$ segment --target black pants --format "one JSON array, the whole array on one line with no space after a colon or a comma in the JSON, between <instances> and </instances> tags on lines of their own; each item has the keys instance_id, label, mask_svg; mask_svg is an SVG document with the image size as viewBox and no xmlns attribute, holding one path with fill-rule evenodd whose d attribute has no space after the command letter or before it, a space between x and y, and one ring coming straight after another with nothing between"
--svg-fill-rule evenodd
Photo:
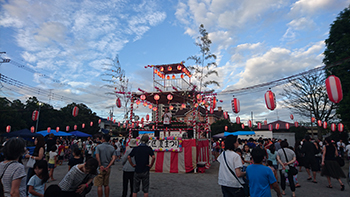
<instances>
[{"instance_id":1,"label":"black pants","mask_svg":"<svg viewBox=\"0 0 350 197\"><path fill-rule=\"evenodd\" d=\"M132 196L133 190L133 186L134 172L129 172L123 171L123 190L122 197L126 197L127 196L128 186L128 182L130 182L130 197Z\"/></svg>"},{"instance_id":2,"label":"black pants","mask_svg":"<svg viewBox=\"0 0 350 197\"><path fill-rule=\"evenodd\" d=\"M284 174L285 174L285 171L284 170L280 170L281 183L281 187L283 191L285 190L286 186L286 178ZM288 173L288 178L290 185L291 191L294 192L295 190L295 185L292 173L289 170Z\"/></svg>"}]
</instances>

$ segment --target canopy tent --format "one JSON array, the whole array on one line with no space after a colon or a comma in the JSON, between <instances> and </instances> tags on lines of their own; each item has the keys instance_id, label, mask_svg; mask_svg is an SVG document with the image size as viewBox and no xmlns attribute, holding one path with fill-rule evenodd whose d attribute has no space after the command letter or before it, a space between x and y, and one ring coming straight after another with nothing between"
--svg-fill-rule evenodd
<instances>
[{"instance_id":1,"label":"canopy tent","mask_svg":"<svg viewBox=\"0 0 350 197\"><path fill-rule=\"evenodd\" d=\"M153 134L155 132L153 131L139 131L139 134Z\"/></svg>"},{"instance_id":2,"label":"canopy tent","mask_svg":"<svg viewBox=\"0 0 350 197\"><path fill-rule=\"evenodd\" d=\"M73 131L68 133L72 134L73 136L80 137L92 137L92 135L79 131Z\"/></svg>"},{"instance_id":3,"label":"canopy tent","mask_svg":"<svg viewBox=\"0 0 350 197\"><path fill-rule=\"evenodd\" d=\"M43 135L44 137L52 133L53 134L56 136L72 136L72 134L61 131L56 132L55 130L50 131L52 132L47 132L47 130L42 130L44 131L40 131L36 133Z\"/></svg>"},{"instance_id":4,"label":"canopy tent","mask_svg":"<svg viewBox=\"0 0 350 197\"><path fill-rule=\"evenodd\" d=\"M237 131L235 132L226 132L217 134L212 137L215 138L225 138L229 135L238 135L236 136L241 135L255 135L255 132L253 131Z\"/></svg>"},{"instance_id":5,"label":"canopy tent","mask_svg":"<svg viewBox=\"0 0 350 197\"><path fill-rule=\"evenodd\" d=\"M36 137L40 135L41 134L36 133L32 133L29 129L21 129L23 130L19 130L12 132L2 134L3 137L20 137L27 138Z\"/></svg>"},{"instance_id":6,"label":"canopy tent","mask_svg":"<svg viewBox=\"0 0 350 197\"><path fill-rule=\"evenodd\" d=\"M106 129L101 128L100 132L102 132L104 134L108 134L110 132L108 131L110 130Z\"/></svg>"}]
</instances>

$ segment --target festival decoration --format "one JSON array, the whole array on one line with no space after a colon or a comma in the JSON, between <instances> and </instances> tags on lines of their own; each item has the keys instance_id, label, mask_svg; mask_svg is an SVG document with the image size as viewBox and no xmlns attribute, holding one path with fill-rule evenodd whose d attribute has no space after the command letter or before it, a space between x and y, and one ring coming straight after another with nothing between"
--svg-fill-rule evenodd
<instances>
[{"instance_id":1,"label":"festival decoration","mask_svg":"<svg viewBox=\"0 0 350 197\"><path fill-rule=\"evenodd\" d=\"M93 122L91 120L90 124L91 128L93 126Z\"/></svg>"},{"instance_id":2,"label":"festival decoration","mask_svg":"<svg viewBox=\"0 0 350 197\"><path fill-rule=\"evenodd\" d=\"M288 123L285 124L286 129L289 129L290 128L290 124Z\"/></svg>"},{"instance_id":3,"label":"festival decoration","mask_svg":"<svg viewBox=\"0 0 350 197\"><path fill-rule=\"evenodd\" d=\"M144 94L140 96L141 101L142 100L145 100L146 98L146 96Z\"/></svg>"},{"instance_id":4,"label":"festival decoration","mask_svg":"<svg viewBox=\"0 0 350 197\"><path fill-rule=\"evenodd\" d=\"M37 120L39 113L37 110L34 110L32 114L32 120L35 121Z\"/></svg>"},{"instance_id":5,"label":"festival decoration","mask_svg":"<svg viewBox=\"0 0 350 197\"><path fill-rule=\"evenodd\" d=\"M119 121L118 123L118 127L120 127L121 123Z\"/></svg>"},{"instance_id":6,"label":"festival decoration","mask_svg":"<svg viewBox=\"0 0 350 197\"><path fill-rule=\"evenodd\" d=\"M214 113L214 109L212 108L211 107L209 111L211 115L212 114Z\"/></svg>"},{"instance_id":7,"label":"festival decoration","mask_svg":"<svg viewBox=\"0 0 350 197\"><path fill-rule=\"evenodd\" d=\"M59 127L56 127L56 132L59 132Z\"/></svg>"},{"instance_id":8,"label":"festival decoration","mask_svg":"<svg viewBox=\"0 0 350 197\"><path fill-rule=\"evenodd\" d=\"M312 123L314 123L316 119L314 118L316 117L312 117L311 120Z\"/></svg>"},{"instance_id":9,"label":"festival decoration","mask_svg":"<svg viewBox=\"0 0 350 197\"><path fill-rule=\"evenodd\" d=\"M201 100L202 96L201 94L197 94L196 98L198 99L196 100Z\"/></svg>"},{"instance_id":10,"label":"festival decoration","mask_svg":"<svg viewBox=\"0 0 350 197\"><path fill-rule=\"evenodd\" d=\"M139 100L137 100L136 103L138 105L142 102Z\"/></svg>"},{"instance_id":11,"label":"festival decoration","mask_svg":"<svg viewBox=\"0 0 350 197\"><path fill-rule=\"evenodd\" d=\"M317 123L320 128L322 125L322 121L320 120L318 120Z\"/></svg>"},{"instance_id":12,"label":"festival decoration","mask_svg":"<svg viewBox=\"0 0 350 197\"><path fill-rule=\"evenodd\" d=\"M331 130L334 132L336 129L336 125L337 124L333 123L331 125Z\"/></svg>"},{"instance_id":13,"label":"festival decoration","mask_svg":"<svg viewBox=\"0 0 350 197\"><path fill-rule=\"evenodd\" d=\"M120 98L117 98L116 103L116 105L119 109L121 107L121 103Z\"/></svg>"},{"instance_id":14,"label":"festival decoration","mask_svg":"<svg viewBox=\"0 0 350 197\"><path fill-rule=\"evenodd\" d=\"M175 75L172 75L172 79L175 79L176 78Z\"/></svg>"},{"instance_id":15,"label":"festival decoration","mask_svg":"<svg viewBox=\"0 0 350 197\"><path fill-rule=\"evenodd\" d=\"M213 97L212 106L213 109L217 108L216 107L217 102L216 97Z\"/></svg>"},{"instance_id":16,"label":"festival decoration","mask_svg":"<svg viewBox=\"0 0 350 197\"><path fill-rule=\"evenodd\" d=\"M30 129L31 133L34 133L35 127L33 125Z\"/></svg>"},{"instance_id":17,"label":"festival decoration","mask_svg":"<svg viewBox=\"0 0 350 197\"><path fill-rule=\"evenodd\" d=\"M294 118L293 114L291 114L290 117L291 120L295 119Z\"/></svg>"},{"instance_id":18,"label":"festival decoration","mask_svg":"<svg viewBox=\"0 0 350 197\"><path fill-rule=\"evenodd\" d=\"M181 106L182 109L185 109L186 108L186 104L184 102Z\"/></svg>"},{"instance_id":19,"label":"festival decoration","mask_svg":"<svg viewBox=\"0 0 350 197\"><path fill-rule=\"evenodd\" d=\"M77 125L74 125L74 130L77 130Z\"/></svg>"},{"instance_id":20,"label":"festival decoration","mask_svg":"<svg viewBox=\"0 0 350 197\"><path fill-rule=\"evenodd\" d=\"M252 127L252 123L251 120L248 120L248 127L251 128Z\"/></svg>"},{"instance_id":21,"label":"festival decoration","mask_svg":"<svg viewBox=\"0 0 350 197\"><path fill-rule=\"evenodd\" d=\"M244 126L245 127L243 123L241 125L242 130L243 128L244 130Z\"/></svg>"},{"instance_id":22,"label":"festival decoration","mask_svg":"<svg viewBox=\"0 0 350 197\"><path fill-rule=\"evenodd\" d=\"M149 115L147 113L146 118L146 120L149 121Z\"/></svg>"},{"instance_id":23,"label":"festival decoration","mask_svg":"<svg viewBox=\"0 0 350 197\"><path fill-rule=\"evenodd\" d=\"M224 127L225 129L226 132L228 129L228 127L227 126Z\"/></svg>"},{"instance_id":24,"label":"festival decoration","mask_svg":"<svg viewBox=\"0 0 350 197\"><path fill-rule=\"evenodd\" d=\"M107 117L107 121L109 121L109 119L111 118Z\"/></svg>"},{"instance_id":25,"label":"festival decoration","mask_svg":"<svg viewBox=\"0 0 350 197\"><path fill-rule=\"evenodd\" d=\"M232 107L232 109L234 113L239 113L240 111L240 103L238 99L237 98L233 98L232 103L231 101Z\"/></svg>"},{"instance_id":26,"label":"festival decoration","mask_svg":"<svg viewBox=\"0 0 350 197\"><path fill-rule=\"evenodd\" d=\"M326 129L327 129L327 122L325 120L323 123L323 128Z\"/></svg>"},{"instance_id":27,"label":"festival decoration","mask_svg":"<svg viewBox=\"0 0 350 197\"><path fill-rule=\"evenodd\" d=\"M72 111L72 115L75 117L78 115L79 109L77 106L75 106Z\"/></svg>"},{"instance_id":28,"label":"festival decoration","mask_svg":"<svg viewBox=\"0 0 350 197\"><path fill-rule=\"evenodd\" d=\"M148 109L152 109L153 107L151 103L148 107L150 108Z\"/></svg>"},{"instance_id":29,"label":"festival decoration","mask_svg":"<svg viewBox=\"0 0 350 197\"><path fill-rule=\"evenodd\" d=\"M154 95L154 100L158 101L160 98L161 97L157 94Z\"/></svg>"},{"instance_id":30,"label":"festival decoration","mask_svg":"<svg viewBox=\"0 0 350 197\"><path fill-rule=\"evenodd\" d=\"M339 132L343 132L344 129L344 125L342 123L338 123L338 130Z\"/></svg>"},{"instance_id":31,"label":"festival decoration","mask_svg":"<svg viewBox=\"0 0 350 197\"><path fill-rule=\"evenodd\" d=\"M274 110L276 107L276 100L275 95L272 91L268 90L265 94L265 99L266 107L271 110Z\"/></svg>"},{"instance_id":32,"label":"festival decoration","mask_svg":"<svg viewBox=\"0 0 350 197\"><path fill-rule=\"evenodd\" d=\"M84 130L85 127L85 123L82 123L82 127ZM114 121L115 121L115 120L114 119Z\"/></svg>"},{"instance_id":33,"label":"festival decoration","mask_svg":"<svg viewBox=\"0 0 350 197\"><path fill-rule=\"evenodd\" d=\"M227 119L228 119L228 112L224 111L223 114L224 118Z\"/></svg>"},{"instance_id":34,"label":"festival decoration","mask_svg":"<svg viewBox=\"0 0 350 197\"><path fill-rule=\"evenodd\" d=\"M6 128L6 132L9 133L11 130L11 126L9 124Z\"/></svg>"},{"instance_id":35,"label":"festival decoration","mask_svg":"<svg viewBox=\"0 0 350 197\"><path fill-rule=\"evenodd\" d=\"M69 126L66 126L66 132L68 132L70 128Z\"/></svg>"},{"instance_id":36,"label":"festival decoration","mask_svg":"<svg viewBox=\"0 0 350 197\"><path fill-rule=\"evenodd\" d=\"M184 75L182 73L181 76L182 80L184 77Z\"/></svg>"},{"instance_id":37,"label":"festival decoration","mask_svg":"<svg viewBox=\"0 0 350 197\"><path fill-rule=\"evenodd\" d=\"M198 107L198 103L195 103L194 106L196 109Z\"/></svg>"},{"instance_id":38,"label":"festival decoration","mask_svg":"<svg viewBox=\"0 0 350 197\"><path fill-rule=\"evenodd\" d=\"M335 103L339 103L342 100L343 96L341 82L339 78L333 75L331 75L325 80L327 93L330 100L331 101Z\"/></svg>"},{"instance_id":39,"label":"festival decoration","mask_svg":"<svg viewBox=\"0 0 350 197\"><path fill-rule=\"evenodd\" d=\"M173 110L174 108L171 104L169 107L169 110Z\"/></svg>"},{"instance_id":40,"label":"festival decoration","mask_svg":"<svg viewBox=\"0 0 350 197\"><path fill-rule=\"evenodd\" d=\"M299 125L297 121L294 122L295 127L298 127Z\"/></svg>"},{"instance_id":41,"label":"festival decoration","mask_svg":"<svg viewBox=\"0 0 350 197\"><path fill-rule=\"evenodd\" d=\"M153 111L157 111L157 107L153 107Z\"/></svg>"},{"instance_id":42,"label":"festival decoration","mask_svg":"<svg viewBox=\"0 0 350 197\"><path fill-rule=\"evenodd\" d=\"M172 67L170 66L168 66L167 70L170 71L172 71Z\"/></svg>"},{"instance_id":43,"label":"festival decoration","mask_svg":"<svg viewBox=\"0 0 350 197\"><path fill-rule=\"evenodd\" d=\"M277 131L280 127L281 126L277 123L275 126L275 128Z\"/></svg>"},{"instance_id":44,"label":"festival decoration","mask_svg":"<svg viewBox=\"0 0 350 197\"><path fill-rule=\"evenodd\" d=\"M182 66L180 65L178 65L177 68L177 70L182 70Z\"/></svg>"},{"instance_id":45,"label":"festival decoration","mask_svg":"<svg viewBox=\"0 0 350 197\"><path fill-rule=\"evenodd\" d=\"M236 117L236 124L240 124L240 117Z\"/></svg>"},{"instance_id":46,"label":"festival decoration","mask_svg":"<svg viewBox=\"0 0 350 197\"><path fill-rule=\"evenodd\" d=\"M267 125L267 120L264 120L264 125Z\"/></svg>"},{"instance_id":47,"label":"festival decoration","mask_svg":"<svg viewBox=\"0 0 350 197\"><path fill-rule=\"evenodd\" d=\"M101 119L99 119L98 122L99 125L101 123Z\"/></svg>"},{"instance_id":48,"label":"festival decoration","mask_svg":"<svg viewBox=\"0 0 350 197\"><path fill-rule=\"evenodd\" d=\"M269 124L268 127L271 132L273 129L273 125L271 124Z\"/></svg>"},{"instance_id":49,"label":"festival decoration","mask_svg":"<svg viewBox=\"0 0 350 197\"><path fill-rule=\"evenodd\" d=\"M160 67L160 71L163 72L164 71L164 67Z\"/></svg>"},{"instance_id":50,"label":"festival decoration","mask_svg":"<svg viewBox=\"0 0 350 197\"><path fill-rule=\"evenodd\" d=\"M48 133L50 133L51 129L51 127L48 127L47 130Z\"/></svg>"},{"instance_id":51,"label":"festival decoration","mask_svg":"<svg viewBox=\"0 0 350 197\"><path fill-rule=\"evenodd\" d=\"M261 129L262 125L261 122L258 122L257 124L257 128L260 129Z\"/></svg>"},{"instance_id":52,"label":"festival decoration","mask_svg":"<svg viewBox=\"0 0 350 197\"><path fill-rule=\"evenodd\" d=\"M172 94L168 94L167 97L167 98L169 101L173 99L173 98Z\"/></svg>"}]
</instances>

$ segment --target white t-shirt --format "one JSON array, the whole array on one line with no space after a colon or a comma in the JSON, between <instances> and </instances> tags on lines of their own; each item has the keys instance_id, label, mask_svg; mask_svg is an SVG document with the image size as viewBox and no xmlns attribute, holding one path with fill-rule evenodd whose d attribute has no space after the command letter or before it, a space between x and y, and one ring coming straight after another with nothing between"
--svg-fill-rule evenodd
<instances>
[{"instance_id":1,"label":"white t-shirt","mask_svg":"<svg viewBox=\"0 0 350 197\"><path fill-rule=\"evenodd\" d=\"M172 114L169 112L168 112L164 114L164 119L163 124L170 124L170 119L172 118Z\"/></svg>"},{"instance_id":2,"label":"white t-shirt","mask_svg":"<svg viewBox=\"0 0 350 197\"><path fill-rule=\"evenodd\" d=\"M344 146L342 147L345 148L345 143L341 142L343 143L337 142L337 147L339 151L340 146Z\"/></svg>"},{"instance_id":3,"label":"white t-shirt","mask_svg":"<svg viewBox=\"0 0 350 197\"><path fill-rule=\"evenodd\" d=\"M218 184L224 186L236 188L241 188L243 187L240 183L244 184L244 180L240 177L239 178L240 184L237 180L231 172L227 166L229 166L231 170L235 173L235 169L243 167L241 157L236 153L233 151L227 150L222 153L219 156L217 160L220 162L218 178ZM225 152L227 163L227 165L226 164L223 154Z\"/></svg>"},{"instance_id":4,"label":"white t-shirt","mask_svg":"<svg viewBox=\"0 0 350 197\"><path fill-rule=\"evenodd\" d=\"M345 149L346 152L347 150L347 154L349 158L350 156L350 144L348 144Z\"/></svg>"},{"instance_id":5,"label":"white t-shirt","mask_svg":"<svg viewBox=\"0 0 350 197\"><path fill-rule=\"evenodd\" d=\"M49 153L49 164L55 164L55 156L59 155L58 154L58 153L51 151Z\"/></svg>"}]
</instances>

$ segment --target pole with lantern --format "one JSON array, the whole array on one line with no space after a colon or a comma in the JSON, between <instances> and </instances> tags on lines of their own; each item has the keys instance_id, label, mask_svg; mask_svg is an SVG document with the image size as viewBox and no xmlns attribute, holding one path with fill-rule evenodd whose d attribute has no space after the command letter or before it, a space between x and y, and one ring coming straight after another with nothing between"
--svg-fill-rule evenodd
<instances>
[{"instance_id":1,"label":"pole with lantern","mask_svg":"<svg viewBox=\"0 0 350 197\"><path fill-rule=\"evenodd\" d=\"M35 129L35 133L37 133L38 128L39 118L40 114L41 106L42 103L40 102L38 103L39 107L39 111L37 113L37 120Z\"/></svg>"}]
</instances>

